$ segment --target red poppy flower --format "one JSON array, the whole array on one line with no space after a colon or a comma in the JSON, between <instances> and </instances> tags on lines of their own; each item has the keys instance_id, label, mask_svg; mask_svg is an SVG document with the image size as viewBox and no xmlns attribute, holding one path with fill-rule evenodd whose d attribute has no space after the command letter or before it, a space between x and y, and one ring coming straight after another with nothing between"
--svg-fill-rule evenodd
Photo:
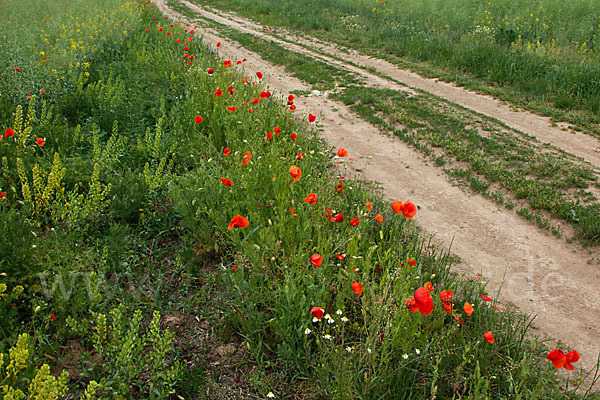
<instances>
[{"instance_id":1,"label":"red poppy flower","mask_svg":"<svg viewBox=\"0 0 600 400\"><path fill-rule=\"evenodd\" d=\"M352 219L350 223L353 227L357 226L359 223L358 217L357 219L356 217Z\"/></svg>"},{"instance_id":2,"label":"red poppy flower","mask_svg":"<svg viewBox=\"0 0 600 400\"><path fill-rule=\"evenodd\" d=\"M274 129L274 131L276 135L280 135L281 134L281 130L278 124Z\"/></svg>"},{"instance_id":3,"label":"red poppy flower","mask_svg":"<svg viewBox=\"0 0 600 400\"><path fill-rule=\"evenodd\" d=\"M225 108L229 111L235 112L236 111L236 107L234 106L229 106Z\"/></svg>"},{"instance_id":4,"label":"red poppy flower","mask_svg":"<svg viewBox=\"0 0 600 400\"><path fill-rule=\"evenodd\" d=\"M222 43L220 42L219 41L216 45L217 48L221 47Z\"/></svg>"},{"instance_id":5,"label":"red poppy flower","mask_svg":"<svg viewBox=\"0 0 600 400\"><path fill-rule=\"evenodd\" d=\"M452 314L453 310L453 304L451 303L447 304L443 304L443 307L446 312L450 314Z\"/></svg>"},{"instance_id":6,"label":"red poppy flower","mask_svg":"<svg viewBox=\"0 0 600 400\"><path fill-rule=\"evenodd\" d=\"M233 97L233 90L234 90L233 86L229 86L228 89L229 92L232 97ZM245 106L245 103L244 104Z\"/></svg>"},{"instance_id":7,"label":"red poppy flower","mask_svg":"<svg viewBox=\"0 0 600 400\"><path fill-rule=\"evenodd\" d=\"M412 204L408 199L402 206L402 212L404 216L404 217L409 219L415 216L417 211L416 205Z\"/></svg>"},{"instance_id":8,"label":"red poppy flower","mask_svg":"<svg viewBox=\"0 0 600 400\"><path fill-rule=\"evenodd\" d=\"M228 156L231 152L231 150L230 149L226 147L224 150L224 156Z\"/></svg>"},{"instance_id":9,"label":"red poppy flower","mask_svg":"<svg viewBox=\"0 0 600 400\"><path fill-rule=\"evenodd\" d=\"M290 136L290 137L295 143L297 140L297 135L294 133L293 132Z\"/></svg>"},{"instance_id":10,"label":"red poppy flower","mask_svg":"<svg viewBox=\"0 0 600 400\"><path fill-rule=\"evenodd\" d=\"M14 71L17 72L21 72L21 69L18 67L14 67Z\"/></svg>"},{"instance_id":11,"label":"red poppy flower","mask_svg":"<svg viewBox=\"0 0 600 400\"><path fill-rule=\"evenodd\" d=\"M189 47L187 46L185 46L184 49L185 51L189 51Z\"/></svg>"},{"instance_id":12,"label":"red poppy flower","mask_svg":"<svg viewBox=\"0 0 600 400\"><path fill-rule=\"evenodd\" d=\"M433 310L433 300L431 294L426 288L422 287L416 290L414 297L415 302L418 308L422 315L426 315L430 314Z\"/></svg>"},{"instance_id":13,"label":"red poppy flower","mask_svg":"<svg viewBox=\"0 0 600 400\"><path fill-rule=\"evenodd\" d=\"M266 138L267 143L269 140L269 139L273 138L273 134L272 132L268 132Z\"/></svg>"},{"instance_id":14,"label":"red poppy flower","mask_svg":"<svg viewBox=\"0 0 600 400\"><path fill-rule=\"evenodd\" d=\"M40 95L44 95L46 94L46 90L42 88L40 90Z\"/></svg>"},{"instance_id":15,"label":"red poppy flower","mask_svg":"<svg viewBox=\"0 0 600 400\"><path fill-rule=\"evenodd\" d=\"M334 218L334 222L340 223L343 222L344 216L343 218L343 213L339 213L337 214L336 214Z\"/></svg>"},{"instance_id":16,"label":"red poppy flower","mask_svg":"<svg viewBox=\"0 0 600 400\"><path fill-rule=\"evenodd\" d=\"M234 185L232 181L228 179L224 178L220 178L219 181L221 181L224 185L228 187L232 187Z\"/></svg>"},{"instance_id":17,"label":"red poppy flower","mask_svg":"<svg viewBox=\"0 0 600 400\"><path fill-rule=\"evenodd\" d=\"M271 93L268 91L262 91L259 96L262 99L267 98L271 96Z\"/></svg>"},{"instance_id":18,"label":"red poppy flower","mask_svg":"<svg viewBox=\"0 0 600 400\"><path fill-rule=\"evenodd\" d=\"M251 100L250 103L253 104L259 104L259 99L257 98L255 98Z\"/></svg>"},{"instance_id":19,"label":"red poppy flower","mask_svg":"<svg viewBox=\"0 0 600 400\"><path fill-rule=\"evenodd\" d=\"M292 105L294 101L295 98L294 95L290 94L288 97L288 105Z\"/></svg>"},{"instance_id":20,"label":"red poppy flower","mask_svg":"<svg viewBox=\"0 0 600 400\"><path fill-rule=\"evenodd\" d=\"M301 170L297 166L293 165L289 168L289 172L291 176L294 181L299 181L301 177Z\"/></svg>"},{"instance_id":21,"label":"red poppy flower","mask_svg":"<svg viewBox=\"0 0 600 400\"><path fill-rule=\"evenodd\" d=\"M489 331L484 334L484 336L485 340L489 343L491 344L494 343L495 339L491 331Z\"/></svg>"},{"instance_id":22,"label":"red poppy flower","mask_svg":"<svg viewBox=\"0 0 600 400\"><path fill-rule=\"evenodd\" d=\"M222 91L219 87L214 93L214 96L218 97L222 96Z\"/></svg>"},{"instance_id":23,"label":"red poppy flower","mask_svg":"<svg viewBox=\"0 0 600 400\"><path fill-rule=\"evenodd\" d=\"M195 116L194 120L197 124L201 124L203 122L203 118L201 116L197 115L198 116Z\"/></svg>"},{"instance_id":24,"label":"red poppy flower","mask_svg":"<svg viewBox=\"0 0 600 400\"><path fill-rule=\"evenodd\" d=\"M305 156L304 155L303 153L298 153L296 156L297 159L299 160L303 160Z\"/></svg>"},{"instance_id":25,"label":"red poppy flower","mask_svg":"<svg viewBox=\"0 0 600 400\"><path fill-rule=\"evenodd\" d=\"M414 297L412 298L406 299L406 306L409 310L412 313L417 312L419 309L416 302Z\"/></svg>"},{"instance_id":26,"label":"red poppy flower","mask_svg":"<svg viewBox=\"0 0 600 400\"><path fill-rule=\"evenodd\" d=\"M345 257L343 254L338 254L337 253L336 258L338 258L338 260L343 261Z\"/></svg>"},{"instance_id":27,"label":"red poppy flower","mask_svg":"<svg viewBox=\"0 0 600 400\"><path fill-rule=\"evenodd\" d=\"M58 319L57 318L54 314L50 314L50 318L54 320Z\"/></svg>"},{"instance_id":28,"label":"red poppy flower","mask_svg":"<svg viewBox=\"0 0 600 400\"><path fill-rule=\"evenodd\" d=\"M260 72L256 72L256 74L259 80L263 78L263 74Z\"/></svg>"},{"instance_id":29,"label":"red poppy flower","mask_svg":"<svg viewBox=\"0 0 600 400\"><path fill-rule=\"evenodd\" d=\"M492 300L493 299L486 295L482 295L479 297L485 301L491 302Z\"/></svg>"},{"instance_id":30,"label":"red poppy flower","mask_svg":"<svg viewBox=\"0 0 600 400\"><path fill-rule=\"evenodd\" d=\"M407 262L411 267L416 265L416 260L412 258L408 258L410 259L407 259Z\"/></svg>"},{"instance_id":31,"label":"red poppy flower","mask_svg":"<svg viewBox=\"0 0 600 400\"><path fill-rule=\"evenodd\" d=\"M159 32L162 32L163 30L162 26L161 28L158 29Z\"/></svg>"},{"instance_id":32,"label":"red poppy flower","mask_svg":"<svg viewBox=\"0 0 600 400\"><path fill-rule=\"evenodd\" d=\"M10 128L6 128L5 131L5 135L3 136L8 137L10 137L15 135L15 131L14 130Z\"/></svg>"},{"instance_id":33,"label":"red poppy flower","mask_svg":"<svg viewBox=\"0 0 600 400\"><path fill-rule=\"evenodd\" d=\"M555 368L559 369L563 367L566 363L566 357L562 351L557 349L550 351L546 357L548 360L552 362Z\"/></svg>"},{"instance_id":34,"label":"red poppy flower","mask_svg":"<svg viewBox=\"0 0 600 400\"><path fill-rule=\"evenodd\" d=\"M45 138L36 138L36 143L39 145L37 146L43 147L45 144Z\"/></svg>"},{"instance_id":35,"label":"red poppy flower","mask_svg":"<svg viewBox=\"0 0 600 400\"><path fill-rule=\"evenodd\" d=\"M232 65L232 64L230 60L224 60L224 66L225 68L233 66Z\"/></svg>"},{"instance_id":36,"label":"red poppy flower","mask_svg":"<svg viewBox=\"0 0 600 400\"><path fill-rule=\"evenodd\" d=\"M316 120L316 116L311 113L309 113L308 120L311 123L315 121Z\"/></svg>"},{"instance_id":37,"label":"red poppy flower","mask_svg":"<svg viewBox=\"0 0 600 400\"><path fill-rule=\"evenodd\" d=\"M428 281L424 284L424 288L428 290L429 292L433 292L434 289L432 283Z\"/></svg>"},{"instance_id":38,"label":"red poppy flower","mask_svg":"<svg viewBox=\"0 0 600 400\"><path fill-rule=\"evenodd\" d=\"M6 196L5 192L0 192L0 198L7 198L7 194Z\"/></svg>"},{"instance_id":39,"label":"red poppy flower","mask_svg":"<svg viewBox=\"0 0 600 400\"><path fill-rule=\"evenodd\" d=\"M373 207L371 202L367 200L365 204L365 207L368 213L369 212L372 210L372 206Z\"/></svg>"},{"instance_id":40,"label":"red poppy flower","mask_svg":"<svg viewBox=\"0 0 600 400\"><path fill-rule=\"evenodd\" d=\"M318 319L321 319L324 315L324 307L312 307L309 314L312 315Z\"/></svg>"},{"instance_id":41,"label":"red poppy flower","mask_svg":"<svg viewBox=\"0 0 600 400\"><path fill-rule=\"evenodd\" d=\"M291 104L289 108L291 113L292 112L296 109L296 107L293 103L292 106Z\"/></svg>"},{"instance_id":42,"label":"red poppy flower","mask_svg":"<svg viewBox=\"0 0 600 400\"><path fill-rule=\"evenodd\" d=\"M337 156L342 157L346 157L348 154L347 150L346 150L343 148L339 148L337 152Z\"/></svg>"},{"instance_id":43,"label":"red poppy flower","mask_svg":"<svg viewBox=\"0 0 600 400\"><path fill-rule=\"evenodd\" d=\"M452 290L445 290L441 292L439 296L442 303L447 304L451 304L453 299L453 294Z\"/></svg>"},{"instance_id":44,"label":"red poppy flower","mask_svg":"<svg viewBox=\"0 0 600 400\"><path fill-rule=\"evenodd\" d=\"M380 224L382 224L383 218L384 217L380 214L378 214L375 216L375 220Z\"/></svg>"},{"instance_id":45,"label":"red poppy flower","mask_svg":"<svg viewBox=\"0 0 600 400\"><path fill-rule=\"evenodd\" d=\"M565 355L566 361L564 367L565 369L570 370L574 370L574 366L571 363L579 361L580 357L579 353L575 350L570 352Z\"/></svg>"},{"instance_id":46,"label":"red poppy flower","mask_svg":"<svg viewBox=\"0 0 600 400\"><path fill-rule=\"evenodd\" d=\"M319 268L322 264L322 256L321 256L318 254L314 254L310 256L310 263L315 266Z\"/></svg>"},{"instance_id":47,"label":"red poppy flower","mask_svg":"<svg viewBox=\"0 0 600 400\"><path fill-rule=\"evenodd\" d=\"M401 212L402 212L402 208L403 204L401 201L394 201L392 204L392 208L395 213L398 214Z\"/></svg>"},{"instance_id":48,"label":"red poppy flower","mask_svg":"<svg viewBox=\"0 0 600 400\"><path fill-rule=\"evenodd\" d=\"M363 291L363 286L358 282L356 281L352 283L352 290L358 295L362 295Z\"/></svg>"},{"instance_id":49,"label":"red poppy flower","mask_svg":"<svg viewBox=\"0 0 600 400\"><path fill-rule=\"evenodd\" d=\"M244 153L242 160L242 164L246 166L248 165L249 160L253 159L252 158L252 156L251 152L248 151Z\"/></svg>"},{"instance_id":50,"label":"red poppy flower","mask_svg":"<svg viewBox=\"0 0 600 400\"><path fill-rule=\"evenodd\" d=\"M338 185L335 190L335 192L340 193L343 191L343 183L344 182L340 181L339 180Z\"/></svg>"},{"instance_id":51,"label":"red poppy flower","mask_svg":"<svg viewBox=\"0 0 600 400\"><path fill-rule=\"evenodd\" d=\"M210 75L214 73L214 70L211 68L210 67L207 71L208 74Z\"/></svg>"},{"instance_id":52,"label":"red poppy flower","mask_svg":"<svg viewBox=\"0 0 600 400\"><path fill-rule=\"evenodd\" d=\"M332 215L332 213L330 209L328 208L326 208L325 211L325 213L328 219L331 219Z\"/></svg>"},{"instance_id":53,"label":"red poppy flower","mask_svg":"<svg viewBox=\"0 0 600 400\"><path fill-rule=\"evenodd\" d=\"M469 302L465 302L463 309L465 313L469 316L471 316L474 310L474 309L470 303Z\"/></svg>"},{"instance_id":54,"label":"red poppy flower","mask_svg":"<svg viewBox=\"0 0 600 400\"><path fill-rule=\"evenodd\" d=\"M317 198L315 193L311 193L303 200L307 203L314 205L316 205L317 201Z\"/></svg>"},{"instance_id":55,"label":"red poppy flower","mask_svg":"<svg viewBox=\"0 0 600 400\"><path fill-rule=\"evenodd\" d=\"M245 218L239 215L235 215L237 216L234 216L230 223L228 227L228 230L233 230L233 228L244 228L248 227L249 223L248 219Z\"/></svg>"}]
</instances>

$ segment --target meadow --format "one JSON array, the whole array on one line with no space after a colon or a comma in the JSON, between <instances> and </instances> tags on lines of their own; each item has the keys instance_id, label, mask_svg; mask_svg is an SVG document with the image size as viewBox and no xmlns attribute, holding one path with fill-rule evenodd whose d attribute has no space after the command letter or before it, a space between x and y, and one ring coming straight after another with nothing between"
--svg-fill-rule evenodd
<instances>
[{"instance_id":1,"label":"meadow","mask_svg":"<svg viewBox=\"0 0 600 400\"><path fill-rule=\"evenodd\" d=\"M234 373L244 375L244 398L464 398L591 399L599 397L582 385L578 371L568 371L568 381L557 372L577 367L577 349L549 348L544 341L526 338L531 318L497 308L498 294L487 293L478 276L463 279L450 273L451 256L431 246L411 220L419 211L407 198L389 204L368 183L344 177L336 167L349 154L343 149L330 149L318 136L319 120L312 114L296 114L293 95L271 93L259 71L243 71L244 60L225 60L194 36L195 26L175 23L159 13L149 2L110 0L101 3L71 0L68 8L43 0L34 8L15 0L0 1L0 37L0 161L0 386L4 399L41 398L125 399L228 398L218 381L228 367L214 363L213 352L231 344L239 357Z\"/></svg>"},{"instance_id":2,"label":"meadow","mask_svg":"<svg viewBox=\"0 0 600 400\"><path fill-rule=\"evenodd\" d=\"M202 0L193 0L194 3L232 10L269 26L293 28L392 62L426 76L438 77L507 100L521 107L568 122L595 135L599 134L600 90L598 79L600 73L598 49L600 30L600 20L594 10L598 7L595 0L565 3L557 0L529 1L451 1L377 0L277 1L273 0L257 1L243 0L206 2Z\"/></svg>"}]
</instances>

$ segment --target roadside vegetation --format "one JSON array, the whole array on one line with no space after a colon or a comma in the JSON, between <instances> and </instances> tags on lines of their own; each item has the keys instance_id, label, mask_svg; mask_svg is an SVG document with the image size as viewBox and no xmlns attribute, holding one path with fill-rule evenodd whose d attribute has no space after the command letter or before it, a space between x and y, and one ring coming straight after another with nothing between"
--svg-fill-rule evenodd
<instances>
[{"instance_id":1,"label":"roadside vegetation","mask_svg":"<svg viewBox=\"0 0 600 400\"><path fill-rule=\"evenodd\" d=\"M0 310L0 387L4 399L39 398L129 399L312 398L551 398L560 399L599 398L581 385L581 376L571 371L566 385L556 370L578 366L576 349L549 349L543 341L526 339L531 319L496 307L499 294L487 293L478 276L460 279L449 272L451 257L431 247L410 220L419 210L405 198L390 205L369 189L370 184L340 176L336 161L352 155L339 148L335 157L317 135L318 121L314 115L296 115L293 97L275 97L263 83L261 71L243 71L244 60L224 60L192 34L196 27L168 20L148 2L111 0L104 2L70 1L68 9L48 0L39 1L35 9L22 2L3 0L0 56Z\"/></svg>"},{"instance_id":2,"label":"roadside vegetation","mask_svg":"<svg viewBox=\"0 0 600 400\"><path fill-rule=\"evenodd\" d=\"M600 22L594 12L594 2L565 3L560 1L524 2L515 0L500 2L469 2L449 1L417 2L410 0L377 0L284 1L267 0L258 2L248 0L216 1L192 0L193 3L235 11L269 26L292 28L382 58L425 75L439 77L482 92L491 94L541 114L569 122L596 135L600 134L600 89L597 78L600 74L598 47L600 39Z\"/></svg>"}]
</instances>

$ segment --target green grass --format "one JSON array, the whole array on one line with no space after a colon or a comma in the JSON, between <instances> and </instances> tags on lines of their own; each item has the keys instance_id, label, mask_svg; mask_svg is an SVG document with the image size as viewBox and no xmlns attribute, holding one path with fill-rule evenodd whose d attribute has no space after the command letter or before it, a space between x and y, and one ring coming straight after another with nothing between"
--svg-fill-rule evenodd
<instances>
[{"instance_id":1,"label":"green grass","mask_svg":"<svg viewBox=\"0 0 600 400\"><path fill-rule=\"evenodd\" d=\"M428 3L399 0L385 2L334 0L324 2L252 1L245 0L206 2L196 0L196 3L235 11L269 26L283 26L302 31L390 61L428 76L434 76L502 98L539 113L570 122L598 134L600 97L596 77L599 73L597 48L599 23L591 11L594 7L593 2L581 2L567 5L553 0L536 3L506 2L468 3L453 1Z\"/></svg>"},{"instance_id":2,"label":"green grass","mask_svg":"<svg viewBox=\"0 0 600 400\"><path fill-rule=\"evenodd\" d=\"M74 398L98 384L92 397L105 399L228 398L233 389L247 398L263 398L271 390L280 398L505 398L509 397L574 399L576 384L564 390L554 368L543 359L548 350L543 342L524 339L531 319L508 312L499 312L478 296L486 291L477 280L459 279L449 272L451 257L431 247L411 221L396 213L362 182L337 177L327 146L317 138L318 125L294 118L282 98L259 96L267 87L247 84L197 39L185 44L190 33L139 2L113 4L111 19L101 20L108 11L94 2L73 2L67 12L48 1L39 5L56 26L46 26L44 34L78 33L72 21L104 21L86 28L98 34L72 54L57 43L48 60L38 64L36 34L19 42L21 76L12 67L3 69L0 126L16 130L1 141L0 220L0 352L4 354L3 375L9 359L20 358L18 371L10 370L0 387L8 391L8 386L26 391L43 364L51 364L53 372L68 369L72 377L53 393L47 393L56 383L43 367L47 398ZM426 283L432 281L435 307L431 315L410 314L404 302ZM24 26L30 15L25 4L11 2L9 7L11 26ZM444 312L437 297L443 289L454 290L454 316ZM313 322L309 313L312 306L328 307L335 323ZM227 229L236 213L249 219L248 227ZM43 83L46 94L28 99L23 96ZM476 306L470 318L461 311L465 300ZM344 214L344 222L332 222L326 211ZM308 261L315 252L324 258L319 268ZM483 334L491 329L496 339L494 345L483 340ZM292 164L303 172L296 182L289 173ZM362 296L351 290L354 280L364 285ZM316 205L303 201L309 193L317 193ZM234 186L225 186L219 178L232 179ZM266 140L278 125L282 133ZM384 216L381 224L374 219L377 212ZM365 208L367 199L373 202L373 210ZM46 138L42 147L35 138Z\"/></svg>"}]
</instances>

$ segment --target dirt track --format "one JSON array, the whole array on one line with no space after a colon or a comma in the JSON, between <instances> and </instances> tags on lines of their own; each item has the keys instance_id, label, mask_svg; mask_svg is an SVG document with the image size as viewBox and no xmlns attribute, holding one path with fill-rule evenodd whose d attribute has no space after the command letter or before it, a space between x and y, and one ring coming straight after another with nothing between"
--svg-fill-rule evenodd
<instances>
[{"instance_id":1,"label":"dirt track","mask_svg":"<svg viewBox=\"0 0 600 400\"><path fill-rule=\"evenodd\" d=\"M540 331L560 340L581 353L581 365L588 369L595 365L600 349L600 272L598 250L590 251L544 233L521 217L480 196L467 194L451 184L441 170L428 164L418 152L396 138L383 135L374 127L352 114L348 108L323 96L297 97L298 113L319 113L322 137L334 148L345 147L355 160L347 165L351 168L360 168L365 179L380 182L388 199L409 200L421 207L414 220L441 245L451 248L461 261L453 266L454 270L469 276L479 273L487 280L490 293L496 293L506 273L500 296L500 305L514 304L523 312L537 315L534 323ZM345 68L362 76L368 86L380 86L406 90L406 86L387 80L355 66L359 65L370 66L412 87L425 90L483 114L491 116L544 142L549 142L584 159L600 170L599 141L593 137L566 132L552 125L548 119L525 112L514 111L494 99L467 91L449 84L426 79L382 61L338 50L335 46L305 37L287 36L287 40L297 41L318 51L293 44L265 33L262 27L244 19L218 11L206 10L182 0L183 4L201 16L268 40L272 40L285 47ZM271 65L249 51L209 30L197 29L207 44L225 43L219 50L220 55L235 60L246 58L245 68L249 71L261 71L270 87L285 95L294 90L308 90L310 86L289 75L283 68ZM174 19L184 21L184 17L169 9L163 0L155 0L162 12ZM350 57L354 65L344 62Z\"/></svg>"}]
</instances>

